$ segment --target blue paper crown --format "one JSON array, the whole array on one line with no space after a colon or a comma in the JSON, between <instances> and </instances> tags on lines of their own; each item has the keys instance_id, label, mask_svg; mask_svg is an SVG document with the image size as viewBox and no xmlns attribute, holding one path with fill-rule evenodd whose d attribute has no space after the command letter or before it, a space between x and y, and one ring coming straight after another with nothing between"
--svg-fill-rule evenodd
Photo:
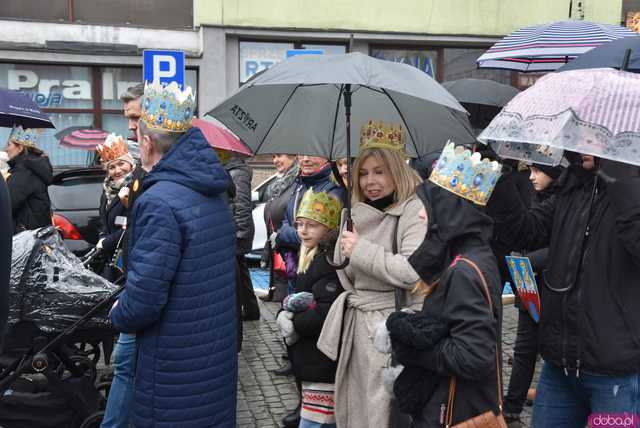
<instances>
[{"instance_id":1,"label":"blue paper crown","mask_svg":"<svg viewBox=\"0 0 640 428\"><path fill-rule=\"evenodd\" d=\"M455 146L453 142L448 142L436 164L429 178L431 182L455 194L482 206L486 205L489 198L501 173L501 166L498 162L487 159L481 159L480 153L473 153L462 146Z\"/></svg>"},{"instance_id":2,"label":"blue paper crown","mask_svg":"<svg viewBox=\"0 0 640 428\"><path fill-rule=\"evenodd\" d=\"M176 132L184 132L190 128L195 106L195 98L190 87L186 87L184 91L180 90L176 82L173 82L166 86L163 86L157 82L150 84L146 82L144 94L141 100L141 118L148 128Z\"/></svg>"},{"instance_id":3,"label":"blue paper crown","mask_svg":"<svg viewBox=\"0 0 640 428\"><path fill-rule=\"evenodd\" d=\"M39 137L41 130L36 128L31 128L23 129L22 126L14 126L9 137L9 141L13 141L17 144L19 144L30 147L36 147L36 143Z\"/></svg>"}]
</instances>

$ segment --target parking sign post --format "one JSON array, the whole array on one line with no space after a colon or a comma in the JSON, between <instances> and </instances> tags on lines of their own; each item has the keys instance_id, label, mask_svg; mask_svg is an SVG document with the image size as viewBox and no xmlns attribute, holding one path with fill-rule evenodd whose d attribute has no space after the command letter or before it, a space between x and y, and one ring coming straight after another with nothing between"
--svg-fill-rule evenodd
<instances>
[{"instance_id":1,"label":"parking sign post","mask_svg":"<svg viewBox=\"0 0 640 428\"><path fill-rule=\"evenodd\" d=\"M145 50L143 53L143 73L145 82L153 82L157 80L163 85L167 85L175 81L179 85L180 89L184 89L185 81L185 53L181 51L155 50Z\"/></svg>"}]
</instances>

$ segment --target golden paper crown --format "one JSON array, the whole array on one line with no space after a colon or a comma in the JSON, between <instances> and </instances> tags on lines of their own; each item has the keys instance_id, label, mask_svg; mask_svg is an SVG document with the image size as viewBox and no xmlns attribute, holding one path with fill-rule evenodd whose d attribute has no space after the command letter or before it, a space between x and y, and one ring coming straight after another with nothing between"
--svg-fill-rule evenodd
<instances>
[{"instance_id":1,"label":"golden paper crown","mask_svg":"<svg viewBox=\"0 0 640 428\"><path fill-rule=\"evenodd\" d=\"M127 143L122 136L111 133L106 139L104 143L97 146L96 150L100 158L101 163L105 165L111 162L129 154Z\"/></svg>"},{"instance_id":2,"label":"golden paper crown","mask_svg":"<svg viewBox=\"0 0 640 428\"><path fill-rule=\"evenodd\" d=\"M462 146L457 146L452 142L447 142L429 178L431 182L445 189L478 205L485 206L489 199L501 173L502 165L496 161L491 161L486 158L481 158L481 154L477 152L474 153Z\"/></svg>"},{"instance_id":3,"label":"golden paper crown","mask_svg":"<svg viewBox=\"0 0 640 428\"><path fill-rule=\"evenodd\" d=\"M14 126L11 132L9 137L9 141L28 147L36 148L36 143L39 137L42 130L33 128L24 128L21 126Z\"/></svg>"},{"instance_id":4,"label":"golden paper crown","mask_svg":"<svg viewBox=\"0 0 640 428\"><path fill-rule=\"evenodd\" d=\"M316 221L331 229L336 228L340 219L342 204L337 198L324 192L314 193L312 187L304 193L299 206L296 218L302 217Z\"/></svg>"},{"instance_id":5,"label":"golden paper crown","mask_svg":"<svg viewBox=\"0 0 640 428\"><path fill-rule=\"evenodd\" d=\"M148 128L176 132L185 132L190 128L195 108L195 98L191 88L187 86L183 92L175 81L165 86L161 85L158 81L151 83L146 82L144 93L141 99L141 118Z\"/></svg>"},{"instance_id":6,"label":"golden paper crown","mask_svg":"<svg viewBox=\"0 0 640 428\"><path fill-rule=\"evenodd\" d=\"M386 125L382 122L376 122L370 119L368 123L361 128L360 139L360 152L372 148L377 148L394 150L404 152L405 148L405 133L401 125Z\"/></svg>"}]
</instances>

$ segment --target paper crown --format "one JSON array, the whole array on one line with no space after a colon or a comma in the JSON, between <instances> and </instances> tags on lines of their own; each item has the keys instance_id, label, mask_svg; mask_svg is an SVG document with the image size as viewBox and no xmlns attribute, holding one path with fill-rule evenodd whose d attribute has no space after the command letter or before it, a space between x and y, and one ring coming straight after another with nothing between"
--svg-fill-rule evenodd
<instances>
[{"instance_id":1,"label":"paper crown","mask_svg":"<svg viewBox=\"0 0 640 428\"><path fill-rule=\"evenodd\" d=\"M122 156L129 156L128 145L122 136L111 133L106 139L104 143L97 146L96 150L103 165L107 165L108 163L121 158Z\"/></svg>"},{"instance_id":2,"label":"paper crown","mask_svg":"<svg viewBox=\"0 0 640 428\"><path fill-rule=\"evenodd\" d=\"M41 130L36 128L31 128L23 129L22 126L14 126L11 132L9 137L9 141L13 141L14 143L29 147L36 147L36 143L39 137Z\"/></svg>"},{"instance_id":3,"label":"paper crown","mask_svg":"<svg viewBox=\"0 0 640 428\"><path fill-rule=\"evenodd\" d=\"M183 92L176 82L172 82L168 85L164 86L157 81L150 83L146 82L144 93L141 100L141 118L148 128L176 132L184 132L190 128L195 106L195 98L190 87L187 86Z\"/></svg>"},{"instance_id":4,"label":"paper crown","mask_svg":"<svg viewBox=\"0 0 640 428\"><path fill-rule=\"evenodd\" d=\"M330 195L325 192L321 192L315 193L311 187L305 193L302 198L298 209L296 218L302 217L316 221L324 225L330 229L336 228L339 222L342 207L342 203L335 197Z\"/></svg>"},{"instance_id":5,"label":"paper crown","mask_svg":"<svg viewBox=\"0 0 640 428\"><path fill-rule=\"evenodd\" d=\"M462 146L455 146L453 142L448 142L444 148L429 178L431 182L455 194L482 206L486 205L489 198L501 173L501 166L498 162L487 159L481 159L480 153L473 153Z\"/></svg>"},{"instance_id":6,"label":"paper crown","mask_svg":"<svg viewBox=\"0 0 640 428\"><path fill-rule=\"evenodd\" d=\"M361 128L360 137L360 146L359 148L361 152L367 149L374 148L389 149L404 152L405 146L405 133L401 125L386 125L382 122L376 122L370 119L369 122Z\"/></svg>"}]
</instances>

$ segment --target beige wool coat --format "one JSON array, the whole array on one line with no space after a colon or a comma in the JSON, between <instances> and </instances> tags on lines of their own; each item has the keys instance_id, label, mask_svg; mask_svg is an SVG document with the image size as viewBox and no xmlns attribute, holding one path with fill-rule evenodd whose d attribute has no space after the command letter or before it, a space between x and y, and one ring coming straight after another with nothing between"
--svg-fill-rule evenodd
<instances>
[{"instance_id":1,"label":"beige wool coat","mask_svg":"<svg viewBox=\"0 0 640 428\"><path fill-rule=\"evenodd\" d=\"M417 216L423 204L414 196L404 202L396 205L383 212L363 203L354 204L352 211L355 229L359 236L351 255L350 264L343 270L337 272L345 292L341 294L331 307L318 342L318 348L330 358L338 361L335 388L335 414L338 428L384 428L389 426L390 406L391 397L383 386L382 371L390 363L390 356L380 353L374 348L372 340L376 326L395 310L395 287L404 289L406 306L420 307L423 299L419 295L410 293L419 277L406 260L422 242L426 233L426 229ZM342 261L340 250L340 241L337 242L334 261ZM397 239L397 255L392 253L393 239Z\"/></svg>"}]
</instances>

